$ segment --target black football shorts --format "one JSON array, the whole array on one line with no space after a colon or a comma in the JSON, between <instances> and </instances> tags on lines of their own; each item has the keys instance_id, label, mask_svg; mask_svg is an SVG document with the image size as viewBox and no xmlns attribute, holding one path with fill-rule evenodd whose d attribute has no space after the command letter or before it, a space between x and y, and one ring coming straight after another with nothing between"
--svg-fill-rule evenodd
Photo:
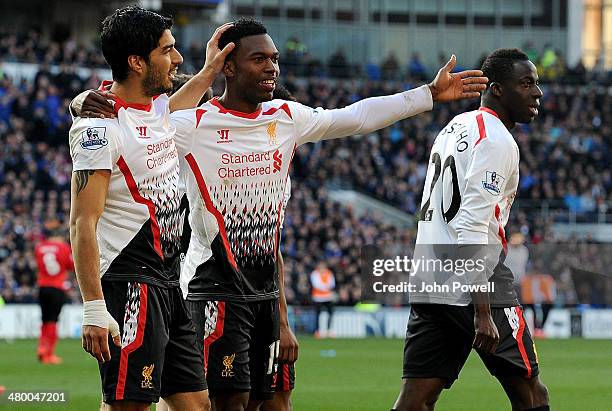
<instances>
[{"instance_id":1,"label":"black football shorts","mask_svg":"<svg viewBox=\"0 0 612 411\"><path fill-rule=\"evenodd\" d=\"M111 355L110 362L99 364L101 376L104 401L108 403L119 400L127 400L149 402L157 402L159 398L182 392L195 392L207 389L204 373L202 352L197 347L195 328L178 287L164 288L149 284L135 282L113 281L102 281L103 290L108 311L119 324L121 333L121 347L115 346L109 334L109 344Z\"/></svg>"},{"instance_id":2,"label":"black football shorts","mask_svg":"<svg viewBox=\"0 0 612 411\"><path fill-rule=\"evenodd\" d=\"M52 287L40 287L39 292L39 304L41 308L42 318L42 323L51 322L57 322L63 305L66 300L66 294L64 290Z\"/></svg>"},{"instance_id":3,"label":"black football shorts","mask_svg":"<svg viewBox=\"0 0 612 411\"><path fill-rule=\"evenodd\" d=\"M473 306L457 306L437 304L412 304L407 329L404 352L403 378L441 378L447 380L446 389L450 387L457 378L470 353L475 335ZM500 339L496 352L492 354L477 352L491 374L495 376L520 376L531 378L538 375L538 361L535 346L524 318L521 306L503 308L491 308L492 316L498 330Z\"/></svg>"},{"instance_id":4,"label":"black football shorts","mask_svg":"<svg viewBox=\"0 0 612 411\"><path fill-rule=\"evenodd\" d=\"M278 299L249 302L215 301L187 301L197 332L200 349L204 352L206 375L210 398L220 391L235 391L250 392L251 399L260 400L272 399L274 392L274 376L276 375L280 333Z\"/></svg>"}]
</instances>

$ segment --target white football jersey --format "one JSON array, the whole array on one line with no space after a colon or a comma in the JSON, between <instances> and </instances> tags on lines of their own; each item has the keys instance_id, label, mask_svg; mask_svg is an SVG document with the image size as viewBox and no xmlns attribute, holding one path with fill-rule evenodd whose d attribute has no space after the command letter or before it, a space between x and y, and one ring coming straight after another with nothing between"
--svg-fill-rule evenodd
<instances>
[{"instance_id":1,"label":"white football jersey","mask_svg":"<svg viewBox=\"0 0 612 411\"><path fill-rule=\"evenodd\" d=\"M424 87L390 96L367 99L342 109L334 110L314 109L295 102L276 100L262 103L261 109L253 113L242 113L227 109L215 98L197 108L172 113L171 118L177 129L176 141L180 157L185 159L187 172L185 178L190 210L189 221L192 231L189 247L181 272L181 288L188 299L217 299L241 301L270 299L279 296L274 273L280 226L283 219L283 201L290 163L296 148L304 143L370 132L412 115L431 109L432 99L428 87Z\"/></svg>"},{"instance_id":2,"label":"white football jersey","mask_svg":"<svg viewBox=\"0 0 612 411\"><path fill-rule=\"evenodd\" d=\"M464 252L457 246L474 245L486 257L485 272L490 283L496 283L489 291L491 305L508 306L518 303L512 285L513 275L503 263L506 247L505 227L519 182L519 149L513 137L494 111L485 107L458 115L439 133L432 146L420 210L415 251L415 259L424 258L429 261L444 261L449 256ZM422 265L414 269L411 276L418 289L423 279L432 283L459 284L468 281L461 270L454 269L438 271L426 268ZM443 303L457 305L465 305L471 302L471 294L457 288L458 292L411 293L411 302Z\"/></svg>"},{"instance_id":3,"label":"white football jersey","mask_svg":"<svg viewBox=\"0 0 612 411\"><path fill-rule=\"evenodd\" d=\"M505 249L506 241L504 230L517 189L519 180L519 149L514 139L495 112L486 108L458 115L437 135L431 150L428 172L425 180L418 225L417 244L475 244L482 245L501 244Z\"/></svg>"},{"instance_id":4,"label":"white football jersey","mask_svg":"<svg viewBox=\"0 0 612 411\"><path fill-rule=\"evenodd\" d=\"M74 170L110 170L111 174L105 206L97 226L97 236L100 253L100 276L166 285L178 283L178 260L180 240L178 175L178 156L174 138L175 128L169 121L169 100L165 94L155 99L151 105L130 105L118 99L115 103L117 119L76 118L70 130L70 149Z\"/></svg>"}]
</instances>

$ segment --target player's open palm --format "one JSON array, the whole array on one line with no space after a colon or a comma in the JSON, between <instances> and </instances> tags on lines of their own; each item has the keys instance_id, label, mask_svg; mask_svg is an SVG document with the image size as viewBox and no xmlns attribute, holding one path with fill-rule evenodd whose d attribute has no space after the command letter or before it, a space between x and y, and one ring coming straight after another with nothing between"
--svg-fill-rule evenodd
<instances>
[{"instance_id":1,"label":"player's open palm","mask_svg":"<svg viewBox=\"0 0 612 411\"><path fill-rule=\"evenodd\" d=\"M453 54L450 59L438 72L435 78L429 85L432 95L434 101L446 102L451 101L479 97L481 92L485 90L488 79L483 76L482 70L469 70L453 73L452 72L456 65L456 56Z\"/></svg>"},{"instance_id":2,"label":"player's open palm","mask_svg":"<svg viewBox=\"0 0 612 411\"><path fill-rule=\"evenodd\" d=\"M298 360L298 355L299 345L297 340L294 334L288 325L286 326L281 326L280 333L279 361L283 361L289 363L293 363Z\"/></svg>"},{"instance_id":3,"label":"player's open palm","mask_svg":"<svg viewBox=\"0 0 612 411\"><path fill-rule=\"evenodd\" d=\"M227 55L234 49L235 45L233 42L228 43L222 50L219 47L219 41L223 33L228 29L233 26L233 23L226 23L216 29L211 38L207 43L206 52L206 59L204 69L209 69L214 73L219 73L222 69Z\"/></svg>"},{"instance_id":4,"label":"player's open palm","mask_svg":"<svg viewBox=\"0 0 612 411\"><path fill-rule=\"evenodd\" d=\"M493 353L496 351L499 341L499 333L495 324L490 314L484 315L475 315L474 319L475 335L473 346L476 350L486 353Z\"/></svg>"}]
</instances>

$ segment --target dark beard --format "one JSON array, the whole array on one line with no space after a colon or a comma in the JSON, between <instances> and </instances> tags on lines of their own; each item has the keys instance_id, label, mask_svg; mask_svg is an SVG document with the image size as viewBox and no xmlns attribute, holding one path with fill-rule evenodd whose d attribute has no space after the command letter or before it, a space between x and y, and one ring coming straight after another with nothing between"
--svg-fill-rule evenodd
<instances>
[{"instance_id":1,"label":"dark beard","mask_svg":"<svg viewBox=\"0 0 612 411\"><path fill-rule=\"evenodd\" d=\"M172 90L172 86L166 87L160 75L152 70L150 65L146 76L143 80L143 90L146 96L152 97L170 92Z\"/></svg>"}]
</instances>

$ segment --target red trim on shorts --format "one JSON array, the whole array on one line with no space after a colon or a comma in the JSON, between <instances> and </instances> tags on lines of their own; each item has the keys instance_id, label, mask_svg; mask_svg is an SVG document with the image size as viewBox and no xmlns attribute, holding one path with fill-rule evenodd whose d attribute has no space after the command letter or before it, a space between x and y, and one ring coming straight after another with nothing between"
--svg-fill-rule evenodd
<instances>
[{"instance_id":1,"label":"red trim on shorts","mask_svg":"<svg viewBox=\"0 0 612 411\"><path fill-rule=\"evenodd\" d=\"M246 113L238 111L226 109L223 105L219 102L217 97L210 99L210 103L215 106L219 109L219 113L224 114L230 114L234 116L250 119L254 119L258 117L261 113L261 109L255 111L251 113Z\"/></svg>"},{"instance_id":2,"label":"red trim on shorts","mask_svg":"<svg viewBox=\"0 0 612 411\"><path fill-rule=\"evenodd\" d=\"M285 111L287 115L291 118L292 118L292 116L291 112L287 103L283 103L280 107L273 107L269 109L262 113L262 115L271 115L275 113L279 110L281 110Z\"/></svg>"},{"instance_id":3,"label":"red trim on shorts","mask_svg":"<svg viewBox=\"0 0 612 411\"><path fill-rule=\"evenodd\" d=\"M217 318L214 332L209 336L204 338L204 365L205 375L207 372L208 362L210 345L217 340L222 336L224 331L225 309L225 301L217 301Z\"/></svg>"},{"instance_id":4,"label":"red trim on shorts","mask_svg":"<svg viewBox=\"0 0 612 411\"><path fill-rule=\"evenodd\" d=\"M285 392L290 391L290 373L289 364L284 362L283 367L283 391Z\"/></svg>"},{"instance_id":5,"label":"red trim on shorts","mask_svg":"<svg viewBox=\"0 0 612 411\"><path fill-rule=\"evenodd\" d=\"M148 289L146 283L140 283L140 303L138 315L138 326L135 340L121 349L119 372L115 396L115 400L123 400L128 368L128 361L130 353L139 348L143 342L147 316L147 294Z\"/></svg>"},{"instance_id":6,"label":"red trim on shorts","mask_svg":"<svg viewBox=\"0 0 612 411\"><path fill-rule=\"evenodd\" d=\"M139 192L133 176L127 164L121 155L117 163L126 181L128 187L133 199L138 203L146 205L148 209L151 223L151 229L153 237L153 243L154 249L163 262L164 256L161 246L160 235L160 229L155 214L155 204L149 199L144 198Z\"/></svg>"},{"instance_id":7,"label":"red trim on shorts","mask_svg":"<svg viewBox=\"0 0 612 411\"><path fill-rule=\"evenodd\" d=\"M527 370L526 378L531 378L532 372L530 363L523 341L523 335L525 327L525 322L522 310L520 306L515 306L515 310L518 315L519 319L519 327L517 333L516 339L518 344L519 351L521 355L522 359Z\"/></svg>"},{"instance_id":8,"label":"red trim on shorts","mask_svg":"<svg viewBox=\"0 0 612 411\"><path fill-rule=\"evenodd\" d=\"M235 270L239 270L230 247L226 231L223 217L219 211L214 206L208 192L206 184L200 169L192 153L188 153L185 157L195 177L201 195L207 209L216 218L224 247L226 251L227 257L229 262Z\"/></svg>"},{"instance_id":9,"label":"red trim on shorts","mask_svg":"<svg viewBox=\"0 0 612 411\"><path fill-rule=\"evenodd\" d=\"M500 237L504 251L507 255L508 248L507 245L507 241L505 236L505 232L504 228L501 223L500 218L500 209L499 204L496 204L495 211L495 217L498 223L498 234Z\"/></svg>"},{"instance_id":10,"label":"red trim on shorts","mask_svg":"<svg viewBox=\"0 0 612 411\"><path fill-rule=\"evenodd\" d=\"M476 116L479 132L479 138L476 142L474 146L475 147L483 140L487 137L486 132L486 130L482 113L481 113Z\"/></svg>"}]
</instances>

